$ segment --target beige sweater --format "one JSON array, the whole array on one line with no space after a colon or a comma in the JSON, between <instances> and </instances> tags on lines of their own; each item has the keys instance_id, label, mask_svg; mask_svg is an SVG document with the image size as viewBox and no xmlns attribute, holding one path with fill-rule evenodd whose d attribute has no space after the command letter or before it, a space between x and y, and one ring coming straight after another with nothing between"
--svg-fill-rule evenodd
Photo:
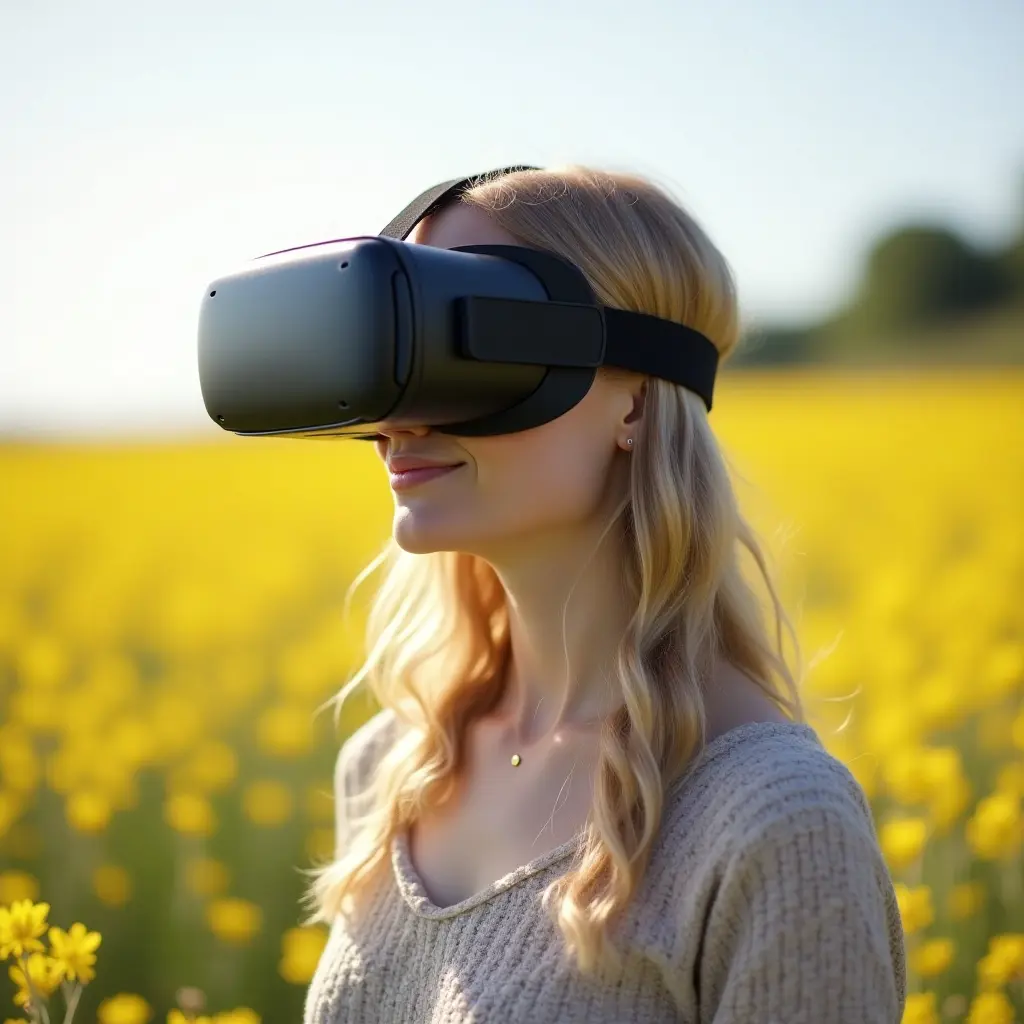
<instances>
[{"instance_id":1,"label":"beige sweater","mask_svg":"<svg viewBox=\"0 0 1024 1024\"><path fill-rule=\"evenodd\" d=\"M906 997L905 952L898 908L863 792L844 765L824 750L812 728L803 724L748 723L715 738L668 794L661 833L636 901L610 934L617 947L630 950L622 982L583 977L563 954L562 936L538 902L543 888L572 862L575 840L544 854L462 902L443 908L432 903L417 876L405 836L392 845L388 875L380 880L359 923L337 917L306 998L304 1024L573 1024L661 1024L899 1024ZM339 795L359 790L397 723L393 713L384 709L344 742L338 762ZM339 843L346 841L339 799Z\"/></svg>"}]
</instances>

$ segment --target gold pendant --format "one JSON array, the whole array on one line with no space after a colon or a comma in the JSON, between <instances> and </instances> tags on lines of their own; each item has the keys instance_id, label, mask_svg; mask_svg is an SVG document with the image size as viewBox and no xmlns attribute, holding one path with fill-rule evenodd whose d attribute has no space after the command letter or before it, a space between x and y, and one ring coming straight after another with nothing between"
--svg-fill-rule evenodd
<instances>
[{"instance_id":1,"label":"gold pendant","mask_svg":"<svg viewBox=\"0 0 1024 1024\"><path fill-rule=\"evenodd\" d=\"M513 766L517 766L521 763L521 759L519 754L513 754L511 758L511 762Z\"/></svg>"}]
</instances>

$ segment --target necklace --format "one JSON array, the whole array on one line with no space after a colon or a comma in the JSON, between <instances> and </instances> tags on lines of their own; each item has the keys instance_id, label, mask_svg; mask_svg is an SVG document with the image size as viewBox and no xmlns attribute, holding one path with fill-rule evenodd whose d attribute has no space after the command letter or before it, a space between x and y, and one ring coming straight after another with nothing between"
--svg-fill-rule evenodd
<instances>
[{"instance_id":1,"label":"necklace","mask_svg":"<svg viewBox=\"0 0 1024 1024\"><path fill-rule=\"evenodd\" d=\"M511 762L512 766L517 767L522 763L522 759L519 753L513 753L511 757Z\"/></svg>"}]
</instances>

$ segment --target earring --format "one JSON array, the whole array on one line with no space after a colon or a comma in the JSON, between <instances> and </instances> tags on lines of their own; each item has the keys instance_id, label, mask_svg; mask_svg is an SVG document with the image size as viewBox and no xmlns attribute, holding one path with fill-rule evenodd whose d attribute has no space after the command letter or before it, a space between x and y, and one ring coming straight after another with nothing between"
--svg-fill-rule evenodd
<instances>
[{"instance_id":1,"label":"earring","mask_svg":"<svg viewBox=\"0 0 1024 1024\"><path fill-rule=\"evenodd\" d=\"M631 438L626 441L627 446L632 446L633 442L633 438L632 440Z\"/></svg>"}]
</instances>

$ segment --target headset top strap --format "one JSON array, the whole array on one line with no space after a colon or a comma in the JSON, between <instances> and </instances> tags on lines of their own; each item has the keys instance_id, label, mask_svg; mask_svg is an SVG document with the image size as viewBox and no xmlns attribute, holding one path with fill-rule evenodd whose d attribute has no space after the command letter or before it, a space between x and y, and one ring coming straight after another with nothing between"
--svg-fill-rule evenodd
<instances>
[{"instance_id":1,"label":"headset top strap","mask_svg":"<svg viewBox=\"0 0 1024 1024\"><path fill-rule=\"evenodd\" d=\"M683 386L699 395L710 413L719 357L718 349L706 336L690 327L646 314L602 306L605 320L606 343L603 364L657 377ZM476 175L442 182L426 190L410 203L379 232L380 236L404 240L420 220L452 201L463 190L485 179L521 170L538 170L542 168L526 165L513 165Z\"/></svg>"},{"instance_id":2,"label":"headset top strap","mask_svg":"<svg viewBox=\"0 0 1024 1024\"><path fill-rule=\"evenodd\" d=\"M436 185L426 190L397 215L386 227L379 232L379 236L390 237L401 241L405 239L419 221L456 197L458 193L487 177L502 175L522 170L539 170L540 168L527 165L513 165L477 175L448 181Z\"/></svg>"}]
</instances>

